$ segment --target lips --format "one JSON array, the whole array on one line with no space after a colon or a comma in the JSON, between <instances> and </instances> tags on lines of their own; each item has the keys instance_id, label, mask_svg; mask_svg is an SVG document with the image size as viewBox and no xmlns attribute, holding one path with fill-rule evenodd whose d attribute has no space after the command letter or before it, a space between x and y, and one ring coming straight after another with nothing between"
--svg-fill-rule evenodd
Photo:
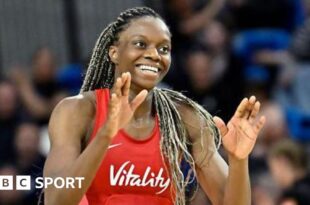
<instances>
[{"instance_id":1,"label":"lips","mask_svg":"<svg viewBox=\"0 0 310 205\"><path fill-rule=\"evenodd\" d=\"M136 67L143 72L150 72L155 73L157 74L160 70L159 68L154 66L141 64L139 65L136 66Z\"/></svg>"}]
</instances>

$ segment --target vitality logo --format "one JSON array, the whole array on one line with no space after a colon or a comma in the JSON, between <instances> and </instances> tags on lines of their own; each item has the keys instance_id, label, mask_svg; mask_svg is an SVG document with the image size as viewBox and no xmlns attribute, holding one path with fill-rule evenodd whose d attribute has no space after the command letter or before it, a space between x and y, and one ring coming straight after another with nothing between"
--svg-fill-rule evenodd
<instances>
[{"instance_id":1,"label":"vitality logo","mask_svg":"<svg viewBox=\"0 0 310 205\"><path fill-rule=\"evenodd\" d=\"M166 190L169 186L170 180L169 178L165 179L163 175L164 168L160 168L159 172L157 174L150 169L152 168L148 166L145 171L143 175L140 175L136 173L134 173L135 168L135 164L130 164L130 161L127 161L117 170L116 171L114 165L111 165L110 170L110 185L113 186L119 186L144 187L148 186L153 187L160 187L161 189L160 191L155 194L160 194Z\"/></svg>"}]
</instances>

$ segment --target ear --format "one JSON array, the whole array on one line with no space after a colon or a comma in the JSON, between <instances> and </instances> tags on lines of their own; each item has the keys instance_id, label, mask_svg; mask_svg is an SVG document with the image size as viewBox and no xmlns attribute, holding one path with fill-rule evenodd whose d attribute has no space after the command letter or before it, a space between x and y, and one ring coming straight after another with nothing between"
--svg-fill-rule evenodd
<instances>
[{"instance_id":1,"label":"ear","mask_svg":"<svg viewBox=\"0 0 310 205\"><path fill-rule=\"evenodd\" d=\"M117 46L113 45L111 47L110 45L109 52L109 56L111 60L114 64L118 64L118 51Z\"/></svg>"}]
</instances>

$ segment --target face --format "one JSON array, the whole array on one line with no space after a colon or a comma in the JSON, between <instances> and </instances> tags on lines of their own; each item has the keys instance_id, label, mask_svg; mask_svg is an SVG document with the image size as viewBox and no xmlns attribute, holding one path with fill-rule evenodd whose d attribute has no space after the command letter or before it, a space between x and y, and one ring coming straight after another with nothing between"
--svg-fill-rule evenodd
<instances>
[{"instance_id":1,"label":"face","mask_svg":"<svg viewBox=\"0 0 310 205\"><path fill-rule=\"evenodd\" d=\"M45 48L41 49L43 50L38 51L35 58L33 62L33 74L38 81L47 81L53 78L54 78L55 66L54 58L53 55L49 49Z\"/></svg>"},{"instance_id":2,"label":"face","mask_svg":"<svg viewBox=\"0 0 310 205\"><path fill-rule=\"evenodd\" d=\"M279 204L281 205L298 205L298 203L293 199L286 199Z\"/></svg>"},{"instance_id":3,"label":"face","mask_svg":"<svg viewBox=\"0 0 310 205\"><path fill-rule=\"evenodd\" d=\"M13 85L9 83L4 82L0 82L0 118L3 119L9 118L13 116L16 110L17 104L17 94L15 89Z\"/></svg>"},{"instance_id":4,"label":"face","mask_svg":"<svg viewBox=\"0 0 310 205\"><path fill-rule=\"evenodd\" d=\"M219 22L214 21L205 29L204 34L204 38L207 44L214 50L221 50L225 48L225 46L227 38L227 33L223 25Z\"/></svg>"},{"instance_id":5,"label":"face","mask_svg":"<svg viewBox=\"0 0 310 205\"><path fill-rule=\"evenodd\" d=\"M131 88L141 89L145 89L149 90L156 86L163 78L165 76L169 69L171 61L171 42L170 33L165 23L160 19L152 17L144 17L132 21L127 29L120 33L118 42L111 46L109 52L110 58L115 64L115 76L117 77L124 72L130 72L132 77Z\"/></svg>"},{"instance_id":6,"label":"face","mask_svg":"<svg viewBox=\"0 0 310 205\"><path fill-rule=\"evenodd\" d=\"M282 188L284 189L287 188L292 185L295 179L295 175L296 171L288 161L288 160L283 157L279 157L272 157L268 160L269 168L271 172L271 174L276 183Z\"/></svg>"},{"instance_id":7,"label":"face","mask_svg":"<svg viewBox=\"0 0 310 205\"><path fill-rule=\"evenodd\" d=\"M195 52L188 56L187 63L187 73L193 85L196 90L204 90L208 88L209 87L210 77L210 71L211 57L202 52Z\"/></svg>"},{"instance_id":8,"label":"face","mask_svg":"<svg viewBox=\"0 0 310 205\"><path fill-rule=\"evenodd\" d=\"M33 156L37 154L39 146L39 131L37 126L33 124L29 123L26 123L22 124L18 127L15 139L15 143L16 151L17 151L19 155L26 156Z\"/></svg>"}]
</instances>

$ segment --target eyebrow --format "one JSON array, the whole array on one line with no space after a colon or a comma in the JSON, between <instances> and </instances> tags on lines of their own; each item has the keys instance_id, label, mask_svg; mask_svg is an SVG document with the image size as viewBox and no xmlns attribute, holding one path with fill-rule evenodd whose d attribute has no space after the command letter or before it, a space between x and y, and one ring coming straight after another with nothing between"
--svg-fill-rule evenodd
<instances>
[{"instance_id":1,"label":"eyebrow","mask_svg":"<svg viewBox=\"0 0 310 205\"><path fill-rule=\"evenodd\" d=\"M140 37L148 39L147 36L139 34L135 34L131 36L131 38ZM169 38L165 38L165 40L164 38L162 42L166 42L171 44L171 39ZM170 35L169 36L170 38Z\"/></svg>"}]
</instances>

